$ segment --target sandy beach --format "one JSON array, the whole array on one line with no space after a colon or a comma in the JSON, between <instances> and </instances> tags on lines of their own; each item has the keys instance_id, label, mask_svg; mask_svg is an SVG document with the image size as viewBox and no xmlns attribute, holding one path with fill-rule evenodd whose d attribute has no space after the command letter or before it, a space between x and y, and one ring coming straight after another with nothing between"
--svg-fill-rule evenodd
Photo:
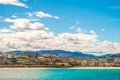
<instances>
[{"instance_id":1,"label":"sandy beach","mask_svg":"<svg viewBox=\"0 0 120 80\"><path fill-rule=\"evenodd\" d=\"M19 69L17 70L24 69L120 69L120 67L77 67L65 68L42 68L44 67L38 68L29 68L25 67L27 68L0 68L0 70L15 70Z\"/></svg>"},{"instance_id":2,"label":"sandy beach","mask_svg":"<svg viewBox=\"0 0 120 80\"><path fill-rule=\"evenodd\" d=\"M71 69L120 69L120 67L71 67L73 68L68 68Z\"/></svg>"}]
</instances>

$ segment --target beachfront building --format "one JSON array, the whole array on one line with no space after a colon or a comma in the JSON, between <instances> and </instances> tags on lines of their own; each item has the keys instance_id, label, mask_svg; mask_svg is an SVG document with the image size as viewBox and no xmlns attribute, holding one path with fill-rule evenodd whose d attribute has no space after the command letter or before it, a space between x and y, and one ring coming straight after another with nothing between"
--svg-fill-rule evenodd
<instances>
[{"instance_id":1,"label":"beachfront building","mask_svg":"<svg viewBox=\"0 0 120 80\"><path fill-rule=\"evenodd\" d=\"M86 60L82 60L82 66L87 66L88 65L88 61Z\"/></svg>"}]
</instances>

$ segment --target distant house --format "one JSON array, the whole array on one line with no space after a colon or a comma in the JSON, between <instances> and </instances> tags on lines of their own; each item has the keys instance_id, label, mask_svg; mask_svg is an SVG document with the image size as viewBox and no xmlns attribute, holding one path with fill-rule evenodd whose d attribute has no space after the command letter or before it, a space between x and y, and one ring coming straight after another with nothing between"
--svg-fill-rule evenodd
<instances>
[{"instance_id":1,"label":"distant house","mask_svg":"<svg viewBox=\"0 0 120 80\"><path fill-rule=\"evenodd\" d=\"M87 60L82 60L82 66L87 66Z\"/></svg>"},{"instance_id":2,"label":"distant house","mask_svg":"<svg viewBox=\"0 0 120 80\"><path fill-rule=\"evenodd\" d=\"M0 51L0 57L4 56L3 55L2 51L1 53Z\"/></svg>"}]
</instances>

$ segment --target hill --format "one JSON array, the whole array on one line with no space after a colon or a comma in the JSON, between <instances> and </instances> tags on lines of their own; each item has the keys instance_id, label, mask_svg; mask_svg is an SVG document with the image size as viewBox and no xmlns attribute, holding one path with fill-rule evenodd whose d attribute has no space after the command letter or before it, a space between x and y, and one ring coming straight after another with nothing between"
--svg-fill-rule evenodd
<instances>
[{"instance_id":1,"label":"hill","mask_svg":"<svg viewBox=\"0 0 120 80\"><path fill-rule=\"evenodd\" d=\"M25 51L17 50L15 51L11 51L11 53L16 54L21 54L25 52L31 52L37 54L43 54L50 53L57 56L71 58L82 58L87 57L92 58L96 58L96 56L91 54L88 54L80 52L73 52L61 50L45 50L31 51Z\"/></svg>"}]
</instances>

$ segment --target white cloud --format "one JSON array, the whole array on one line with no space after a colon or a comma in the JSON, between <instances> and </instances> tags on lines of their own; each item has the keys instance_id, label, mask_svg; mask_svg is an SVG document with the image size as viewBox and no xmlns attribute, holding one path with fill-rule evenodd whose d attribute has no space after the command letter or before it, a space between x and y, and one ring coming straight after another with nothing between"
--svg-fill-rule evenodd
<instances>
[{"instance_id":1,"label":"white cloud","mask_svg":"<svg viewBox=\"0 0 120 80\"><path fill-rule=\"evenodd\" d=\"M71 51L79 51L87 53L92 53L97 55L101 54L112 53L110 54L116 53L120 53L120 43L115 42L105 41L102 42L98 40L98 36L93 29L92 31L91 29L90 33L87 34L82 32L80 33L72 34L74 33L63 33L56 35L52 34L54 33L50 31L46 31L44 26L40 23L36 22L32 23L28 20L26 19L16 19L12 20L10 19L5 20L8 22L12 22L13 24L9 27L13 29L14 30L10 31L8 31L12 29L5 30L1 29L0 30L0 44L1 42L0 50L32 50L45 49L43 50L52 49L50 50L59 49ZM41 27L42 25L42 29ZM22 32L21 30L22 28ZM9 32L9 34L7 33Z\"/></svg>"},{"instance_id":2,"label":"white cloud","mask_svg":"<svg viewBox=\"0 0 120 80\"><path fill-rule=\"evenodd\" d=\"M64 39L72 41L88 41L92 42L97 41L97 35L91 34L78 33L74 34L70 33L64 33L57 35L62 39Z\"/></svg>"},{"instance_id":3,"label":"white cloud","mask_svg":"<svg viewBox=\"0 0 120 80\"><path fill-rule=\"evenodd\" d=\"M71 25L70 29L76 29L77 27L80 23L80 21L76 21L76 22L72 27Z\"/></svg>"},{"instance_id":4,"label":"white cloud","mask_svg":"<svg viewBox=\"0 0 120 80\"><path fill-rule=\"evenodd\" d=\"M24 14L26 14L30 17L36 16L42 18L49 18L60 19L60 17L51 15L52 14L45 13L41 11L37 11L32 13L28 12Z\"/></svg>"},{"instance_id":5,"label":"white cloud","mask_svg":"<svg viewBox=\"0 0 120 80\"><path fill-rule=\"evenodd\" d=\"M96 34L94 30L90 30L91 35L92 34L95 34L96 36Z\"/></svg>"},{"instance_id":6,"label":"white cloud","mask_svg":"<svg viewBox=\"0 0 120 80\"><path fill-rule=\"evenodd\" d=\"M44 18L45 17L52 18L52 15L51 15L47 13L41 12L43 11L38 11L40 12L35 12L35 15L41 18L43 17Z\"/></svg>"},{"instance_id":7,"label":"white cloud","mask_svg":"<svg viewBox=\"0 0 120 80\"><path fill-rule=\"evenodd\" d=\"M15 31L8 29L0 29L0 33L10 33Z\"/></svg>"},{"instance_id":8,"label":"white cloud","mask_svg":"<svg viewBox=\"0 0 120 80\"><path fill-rule=\"evenodd\" d=\"M38 31L33 30L35 31L29 31L19 32L6 34L2 33L0 35L0 42L2 42L1 45L3 46L0 46L0 49L5 50L13 50L13 49L28 50L37 49L37 48L41 49L41 47L45 47L43 48L46 49L46 46L50 44L45 43L54 37L52 33L50 32L40 31L36 30ZM46 45L43 45L44 44Z\"/></svg>"},{"instance_id":9,"label":"white cloud","mask_svg":"<svg viewBox=\"0 0 120 80\"><path fill-rule=\"evenodd\" d=\"M68 33L63 33L55 36L51 31L47 32L43 30L42 31L36 30L26 31L26 30L23 32L16 32L7 34L3 33L0 33L0 41L2 46L0 48L2 50L11 50L15 49L26 50L44 49L60 49L74 51L83 51L85 50L81 48L85 46L86 46L88 42L89 43L96 41L97 36L92 34L86 34L80 33L76 34Z\"/></svg>"},{"instance_id":10,"label":"white cloud","mask_svg":"<svg viewBox=\"0 0 120 80\"><path fill-rule=\"evenodd\" d=\"M18 17L15 15L11 15L11 18L4 18L4 22L15 22L15 19ZM11 19L12 18L14 19Z\"/></svg>"},{"instance_id":11,"label":"white cloud","mask_svg":"<svg viewBox=\"0 0 120 80\"><path fill-rule=\"evenodd\" d=\"M10 16L13 18L17 18L17 16L15 15Z\"/></svg>"},{"instance_id":12,"label":"white cloud","mask_svg":"<svg viewBox=\"0 0 120 80\"><path fill-rule=\"evenodd\" d=\"M82 33L84 31L79 27L78 26L80 23L80 21L76 21L76 22L72 27L71 25L70 29L75 30L79 33Z\"/></svg>"},{"instance_id":13,"label":"white cloud","mask_svg":"<svg viewBox=\"0 0 120 80\"><path fill-rule=\"evenodd\" d=\"M26 13L24 14L26 14L30 17L34 16L33 15L33 13L28 13L30 12Z\"/></svg>"},{"instance_id":14,"label":"white cloud","mask_svg":"<svg viewBox=\"0 0 120 80\"><path fill-rule=\"evenodd\" d=\"M8 22L15 22L15 20L13 19L7 18L3 21Z\"/></svg>"},{"instance_id":15,"label":"white cloud","mask_svg":"<svg viewBox=\"0 0 120 80\"><path fill-rule=\"evenodd\" d=\"M24 3L20 2L20 0L0 0L0 4L11 5L19 6L23 7L28 8Z\"/></svg>"},{"instance_id":16,"label":"white cloud","mask_svg":"<svg viewBox=\"0 0 120 80\"><path fill-rule=\"evenodd\" d=\"M82 33L83 31L80 27L75 30L79 33Z\"/></svg>"},{"instance_id":17,"label":"white cloud","mask_svg":"<svg viewBox=\"0 0 120 80\"><path fill-rule=\"evenodd\" d=\"M26 19L18 18L20 19L11 19L7 18L6 20L5 18L5 22L12 22L13 24L14 25L10 25L10 29L21 30L46 30L47 28L43 25L45 24L37 22L31 23L30 20Z\"/></svg>"},{"instance_id":18,"label":"white cloud","mask_svg":"<svg viewBox=\"0 0 120 80\"><path fill-rule=\"evenodd\" d=\"M72 30L74 30L79 33L83 33L87 31L84 30L80 28L82 27L79 27L80 21L76 21L76 23L72 26L69 28Z\"/></svg>"},{"instance_id":19,"label":"white cloud","mask_svg":"<svg viewBox=\"0 0 120 80\"><path fill-rule=\"evenodd\" d=\"M37 11L33 13L27 12L29 13L24 13L26 14L30 17L35 16L42 18L49 18L60 19L60 17L51 15L52 14L45 13L41 11Z\"/></svg>"},{"instance_id":20,"label":"white cloud","mask_svg":"<svg viewBox=\"0 0 120 80\"><path fill-rule=\"evenodd\" d=\"M119 50L120 44L120 43L114 42L115 43L108 41L104 41L102 42L98 42L97 45L99 46L96 46L96 53L98 51L104 53L120 53L120 48Z\"/></svg>"},{"instance_id":21,"label":"white cloud","mask_svg":"<svg viewBox=\"0 0 120 80\"><path fill-rule=\"evenodd\" d=\"M53 18L58 19L59 19L61 18L57 16L53 16Z\"/></svg>"}]
</instances>

